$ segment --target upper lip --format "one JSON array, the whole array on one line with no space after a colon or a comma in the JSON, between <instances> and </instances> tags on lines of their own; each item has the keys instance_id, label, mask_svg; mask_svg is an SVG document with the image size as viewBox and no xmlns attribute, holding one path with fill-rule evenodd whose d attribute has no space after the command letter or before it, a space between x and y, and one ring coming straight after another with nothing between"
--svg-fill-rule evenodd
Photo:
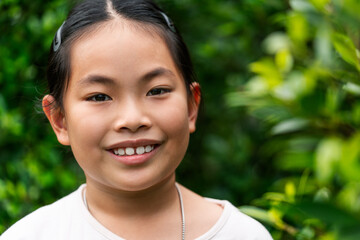
<instances>
[{"instance_id":1,"label":"upper lip","mask_svg":"<svg viewBox=\"0 0 360 240\"><path fill-rule=\"evenodd\" d=\"M138 139L134 140L130 140L122 141L111 145L106 149L110 150L120 148L132 147L133 148L141 146L154 145L161 144L161 141L153 139Z\"/></svg>"}]
</instances>

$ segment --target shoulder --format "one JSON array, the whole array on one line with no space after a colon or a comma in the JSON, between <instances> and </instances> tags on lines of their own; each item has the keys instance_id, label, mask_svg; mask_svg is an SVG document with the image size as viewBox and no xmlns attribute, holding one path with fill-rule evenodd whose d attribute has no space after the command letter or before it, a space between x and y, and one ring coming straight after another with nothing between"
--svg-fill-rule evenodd
<instances>
[{"instance_id":1,"label":"shoulder","mask_svg":"<svg viewBox=\"0 0 360 240\"><path fill-rule=\"evenodd\" d=\"M183 193L186 213L186 222L188 226L186 233L189 238L199 240L220 240L224 239L229 240L236 240L240 239L245 240L272 240L272 237L263 225L254 219L243 213L229 202L230 201L205 198L194 193L190 190L183 187L181 189Z\"/></svg>"},{"instance_id":2,"label":"shoulder","mask_svg":"<svg viewBox=\"0 0 360 240\"><path fill-rule=\"evenodd\" d=\"M269 233L263 225L254 219L243 213L229 202L225 200L207 199L209 201L224 207L223 208L223 212L220 218L217 223L212 230L213 238L210 239L229 239L259 240L271 240L272 238Z\"/></svg>"},{"instance_id":3,"label":"shoulder","mask_svg":"<svg viewBox=\"0 0 360 240\"><path fill-rule=\"evenodd\" d=\"M45 239L39 236L50 236L54 235L54 231L61 222L64 222L64 218L65 219L73 214L74 205L77 201L76 200L78 191L80 191L81 186L78 190L55 202L49 205L44 206L38 209L21 219L13 225L6 231L0 236L0 240L4 240L41 239Z\"/></svg>"}]
</instances>

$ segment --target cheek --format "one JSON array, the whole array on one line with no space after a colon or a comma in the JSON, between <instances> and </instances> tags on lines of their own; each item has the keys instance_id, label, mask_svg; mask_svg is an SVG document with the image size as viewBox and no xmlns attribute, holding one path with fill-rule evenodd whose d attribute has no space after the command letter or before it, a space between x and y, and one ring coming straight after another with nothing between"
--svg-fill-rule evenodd
<instances>
[{"instance_id":1,"label":"cheek","mask_svg":"<svg viewBox=\"0 0 360 240\"><path fill-rule=\"evenodd\" d=\"M176 141L186 143L189 135L188 111L186 102L182 99L174 99L171 104L167 104L166 106L161 107L161 110L156 113L157 122L164 131L168 136L170 138L175 138Z\"/></svg>"},{"instance_id":2,"label":"cheek","mask_svg":"<svg viewBox=\"0 0 360 240\"><path fill-rule=\"evenodd\" d=\"M92 146L95 144L99 144L105 126L106 125L102 123L106 120L103 115L94 113L95 112L89 112L85 110L78 107L70 109L68 116L72 116L66 121L70 142L71 147L74 148L78 146L81 148L88 146Z\"/></svg>"},{"instance_id":3,"label":"cheek","mask_svg":"<svg viewBox=\"0 0 360 240\"><path fill-rule=\"evenodd\" d=\"M101 124L102 120L99 116L93 114L89 115L84 113L84 111L75 111L71 112L70 111L71 117L67 122L68 124L68 133L70 142L70 146L73 154L76 160L82 169L87 171L90 169L95 169L99 167L95 159L102 159L102 152L98 150L100 145L101 147L101 142L104 135L104 125Z\"/></svg>"}]
</instances>

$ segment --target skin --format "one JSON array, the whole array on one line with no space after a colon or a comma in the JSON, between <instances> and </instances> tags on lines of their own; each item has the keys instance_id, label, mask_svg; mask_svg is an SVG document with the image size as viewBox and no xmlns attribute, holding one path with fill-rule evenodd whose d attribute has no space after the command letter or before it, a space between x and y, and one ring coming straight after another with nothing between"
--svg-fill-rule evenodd
<instances>
[{"instance_id":1,"label":"skin","mask_svg":"<svg viewBox=\"0 0 360 240\"><path fill-rule=\"evenodd\" d=\"M68 87L63 96L63 111L48 106L55 99L50 95L45 96L43 100L44 110L60 143L70 146L77 161L85 173L87 186L86 196L90 211L97 220L112 232L126 239L147 239L150 235L155 239L179 239L181 235L181 220L178 197L175 186L175 171L185 154L189 141L190 133L194 132L200 98L196 91L200 86L195 82L191 87L195 101L187 95L184 80L175 65L169 51L161 37L147 31L124 19L116 18L95 29L75 42L71 49L71 67L72 71ZM192 239L203 234L213 226L221 214L222 208L205 200L188 189L181 187L183 195L187 225L187 239ZM116 156L113 152L113 148L154 144L157 148L149 154L137 158Z\"/></svg>"}]
</instances>

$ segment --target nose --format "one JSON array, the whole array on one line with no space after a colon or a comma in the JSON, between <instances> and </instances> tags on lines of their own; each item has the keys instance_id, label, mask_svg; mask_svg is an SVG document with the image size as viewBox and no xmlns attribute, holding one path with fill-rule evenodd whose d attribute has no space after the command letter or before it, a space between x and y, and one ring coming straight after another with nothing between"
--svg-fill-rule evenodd
<instances>
[{"instance_id":1,"label":"nose","mask_svg":"<svg viewBox=\"0 0 360 240\"><path fill-rule=\"evenodd\" d=\"M126 131L135 132L141 129L145 129L151 127L151 121L147 110L145 106L138 101L132 99L128 99L120 104L119 105L116 110L116 119L114 123L114 127L116 131Z\"/></svg>"}]
</instances>

